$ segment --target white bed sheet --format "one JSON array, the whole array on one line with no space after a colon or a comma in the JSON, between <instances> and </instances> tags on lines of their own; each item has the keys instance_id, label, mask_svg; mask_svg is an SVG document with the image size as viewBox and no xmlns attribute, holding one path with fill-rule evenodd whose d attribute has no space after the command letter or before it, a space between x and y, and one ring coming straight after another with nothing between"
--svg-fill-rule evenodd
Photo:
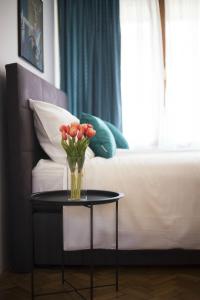
<instances>
[{"instance_id":1,"label":"white bed sheet","mask_svg":"<svg viewBox=\"0 0 200 300\"><path fill-rule=\"evenodd\" d=\"M108 159L97 157L87 160L86 165L87 183L88 189L100 189L111 190L124 193L125 197L119 201L119 249L169 249L173 248L196 249L200 249L200 152L173 152L151 153L138 153L128 150L119 150L114 158ZM84 207L65 207L64 212L64 246L65 250L89 249L89 210ZM40 160L32 172L33 186L33 192L37 192L51 190L66 189L67 183L67 171L65 166L48 160ZM94 247L102 249L111 249L115 247L114 204L94 207Z\"/></svg>"}]
</instances>

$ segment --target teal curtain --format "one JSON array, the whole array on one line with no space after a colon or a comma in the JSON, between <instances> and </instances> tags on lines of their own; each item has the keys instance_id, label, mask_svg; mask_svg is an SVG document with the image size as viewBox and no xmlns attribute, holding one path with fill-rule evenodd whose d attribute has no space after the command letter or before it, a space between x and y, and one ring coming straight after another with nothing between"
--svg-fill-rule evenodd
<instances>
[{"instance_id":1,"label":"teal curtain","mask_svg":"<svg viewBox=\"0 0 200 300\"><path fill-rule=\"evenodd\" d=\"M119 8L119 0L58 0L60 51L61 81L61 88L68 94L68 107L71 112L80 118L81 112L93 114L103 119L112 123L121 129L121 99L120 76L120 31Z\"/></svg>"}]
</instances>

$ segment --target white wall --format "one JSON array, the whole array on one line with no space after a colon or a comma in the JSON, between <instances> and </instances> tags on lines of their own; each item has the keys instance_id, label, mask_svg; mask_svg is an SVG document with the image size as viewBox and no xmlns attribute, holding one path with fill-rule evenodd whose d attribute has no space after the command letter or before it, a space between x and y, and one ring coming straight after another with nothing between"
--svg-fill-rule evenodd
<instances>
[{"instance_id":1,"label":"white wall","mask_svg":"<svg viewBox=\"0 0 200 300\"><path fill-rule=\"evenodd\" d=\"M6 250L6 222L5 205L6 201L5 188L5 184L4 147L5 144L3 136L3 107L2 103L5 96L5 65L9 63L17 62L39 76L54 84L55 80L54 75L55 74L54 69L54 0L43 0L44 38L44 73L42 73L22 59L18 55L18 32L17 9L17 0L0 0L0 274L7 265Z\"/></svg>"}]
</instances>

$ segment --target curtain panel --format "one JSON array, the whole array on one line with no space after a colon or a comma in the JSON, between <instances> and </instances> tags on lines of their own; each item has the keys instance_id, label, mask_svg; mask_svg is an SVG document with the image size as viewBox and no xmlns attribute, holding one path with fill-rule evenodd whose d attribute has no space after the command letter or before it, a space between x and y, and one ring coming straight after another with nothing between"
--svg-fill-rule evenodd
<instances>
[{"instance_id":1,"label":"curtain panel","mask_svg":"<svg viewBox=\"0 0 200 300\"><path fill-rule=\"evenodd\" d=\"M78 0L58 0L59 26L60 37L61 87L68 95L69 109L72 113L79 117L82 111L93 114L112 123L121 129L121 109L120 68L120 33L119 4L119 0L86 0L82 1Z\"/></svg>"}]
</instances>

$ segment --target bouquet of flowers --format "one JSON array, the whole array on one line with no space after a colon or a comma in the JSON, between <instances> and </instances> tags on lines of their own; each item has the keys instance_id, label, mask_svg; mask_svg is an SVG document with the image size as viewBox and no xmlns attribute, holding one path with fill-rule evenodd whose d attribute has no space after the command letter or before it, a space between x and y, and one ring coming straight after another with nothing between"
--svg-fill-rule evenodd
<instances>
[{"instance_id":1,"label":"bouquet of flowers","mask_svg":"<svg viewBox=\"0 0 200 300\"><path fill-rule=\"evenodd\" d=\"M96 132L91 124L86 124L72 123L69 125L61 125L59 129L61 133L61 144L66 152L67 156L67 160L69 167L71 175L71 180L70 199L80 199L81 197L82 178L83 174L82 173L85 157L85 152L89 144L91 137L95 136Z\"/></svg>"}]
</instances>

